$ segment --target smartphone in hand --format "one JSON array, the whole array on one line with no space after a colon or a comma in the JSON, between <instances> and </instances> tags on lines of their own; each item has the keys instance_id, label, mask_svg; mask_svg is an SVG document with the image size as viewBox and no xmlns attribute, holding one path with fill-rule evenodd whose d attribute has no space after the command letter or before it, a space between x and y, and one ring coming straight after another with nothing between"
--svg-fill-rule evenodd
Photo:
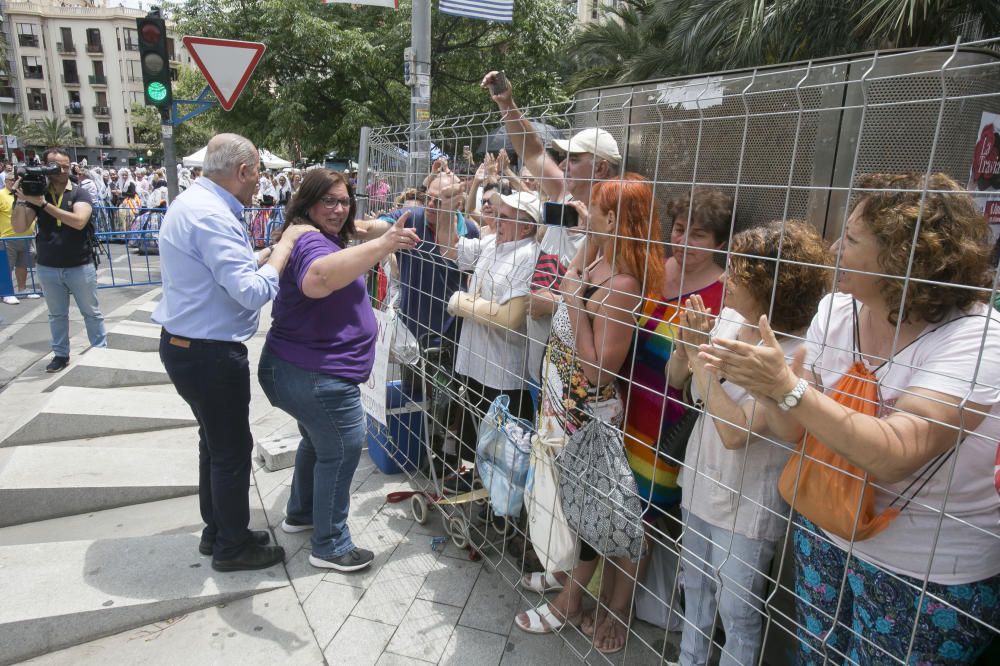
<instances>
[{"instance_id":1,"label":"smartphone in hand","mask_svg":"<svg viewBox=\"0 0 1000 666\"><path fill-rule=\"evenodd\" d=\"M553 202L545 202L543 210L543 220L546 225L569 227L577 227L579 224L579 215L577 210L574 206Z\"/></svg>"},{"instance_id":2,"label":"smartphone in hand","mask_svg":"<svg viewBox=\"0 0 1000 666\"><path fill-rule=\"evenodd\" d=\"M492 95L499 95L505 92L508 88L508 84L504 70L500 70L495 75L493 80L489 86Z\"/></svg>"}]
</instances>

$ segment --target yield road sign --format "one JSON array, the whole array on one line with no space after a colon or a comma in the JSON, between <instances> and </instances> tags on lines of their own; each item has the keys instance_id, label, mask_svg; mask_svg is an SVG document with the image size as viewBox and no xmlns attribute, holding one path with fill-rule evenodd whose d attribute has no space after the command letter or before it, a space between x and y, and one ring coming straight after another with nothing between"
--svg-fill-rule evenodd
<instances>
[{"instance_id":1,"label":"yield road sign","mask_svg":"<svg viewBox=\"0 0 1000 666\"><path fill-rule=\"evenodd\" d=\"M262 43L233 40L185 36L183 43L205 77L223 109L230 111L244 88L267 47Z\"/></svg>"}]
</instances>

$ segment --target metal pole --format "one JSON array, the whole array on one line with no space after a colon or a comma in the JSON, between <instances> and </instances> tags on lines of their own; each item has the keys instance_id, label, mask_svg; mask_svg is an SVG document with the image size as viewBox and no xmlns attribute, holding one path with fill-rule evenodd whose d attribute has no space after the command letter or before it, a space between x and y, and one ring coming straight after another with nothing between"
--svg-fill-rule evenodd
<instances>
[{"instance_id":1,"label":"metal pole","mask_svg":"<svg viewBox=\"0 0 1000 666\"><path fill-rule=\"evenodd\" d=\"M431 55L431 0L412 0L411 46L413 53L413 78L411 89L408 179L410 187L416 187L422 184L424 176L429 170L430 146L429 128L430 123L431 75L430 59Z\"/></svg>"},{"instance_id":2,"label":"metal pole","mask_svg":"<svg viewBox=\"0 0 1000 666\"><path fill-rule=\"evenodd\" d=\"M4 159L9 162L10 161L10 157L7 146L7 141L5 125L2 112L0 112L0 136L3 136L3 149Z\"/></svg>"},{"instance_id":3,"label":"metal pole","mask_svg":"<svg viewBox=\"0 0 1000 666\"><path fill-rule=\"evenodd\" d=\"M161 109L161 134L164 151L164 165L166 170L166 174L168 190L168 203L173 202L177 196L179 187L176 164L176 152L173 134L175 128L171 116L171 109Z\"/></svg>"},{"instance_id":4,"label":"metal pole","mask_svg":"<svg viewBox=\"0 0 1000 666\"><path fill-rule=\"evenodd\" d=\"M357 199L364 202L361 212L366 215L370 210L371 203L368 199L367 189L368 183L368 178L369 150L371 128L364 125L361 129L358 158L358 177L356 185L355 194Z\"/></svg>"}]
</instances>

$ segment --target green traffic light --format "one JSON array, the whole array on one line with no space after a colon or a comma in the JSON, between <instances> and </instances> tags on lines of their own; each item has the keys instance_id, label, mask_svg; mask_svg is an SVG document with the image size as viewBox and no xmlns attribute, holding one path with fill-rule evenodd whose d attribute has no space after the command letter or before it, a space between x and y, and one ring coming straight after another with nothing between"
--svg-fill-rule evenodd
<instances>
[{"instance_id":1,"label":"green traffic light","mask_svg":"<svg viewBox=\"0 0 1000 666\"><path fill-rule=\"evenodd\" d=\"M150 83L147 89L147 94L150 99L156 102L163 101L167 96L167 89L162 83L155 81Z\"/></svg>"}]
</instances>

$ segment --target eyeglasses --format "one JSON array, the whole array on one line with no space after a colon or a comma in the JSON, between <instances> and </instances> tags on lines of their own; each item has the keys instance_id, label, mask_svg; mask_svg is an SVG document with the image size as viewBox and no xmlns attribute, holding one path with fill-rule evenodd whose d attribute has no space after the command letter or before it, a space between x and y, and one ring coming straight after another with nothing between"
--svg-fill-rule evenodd
<instances>
[{"instance_id":1,"label":"eyeglasses","mask_svg":"<svg viewBox=\"0 0 1000 666\"><path fill-rule=\"evenodd\" d=\"M321 197L320 202L324 208L332 210L335 209L339 206L346 209L349 209L352 203L352 198Z\"/></svg>"}]
</instances>

